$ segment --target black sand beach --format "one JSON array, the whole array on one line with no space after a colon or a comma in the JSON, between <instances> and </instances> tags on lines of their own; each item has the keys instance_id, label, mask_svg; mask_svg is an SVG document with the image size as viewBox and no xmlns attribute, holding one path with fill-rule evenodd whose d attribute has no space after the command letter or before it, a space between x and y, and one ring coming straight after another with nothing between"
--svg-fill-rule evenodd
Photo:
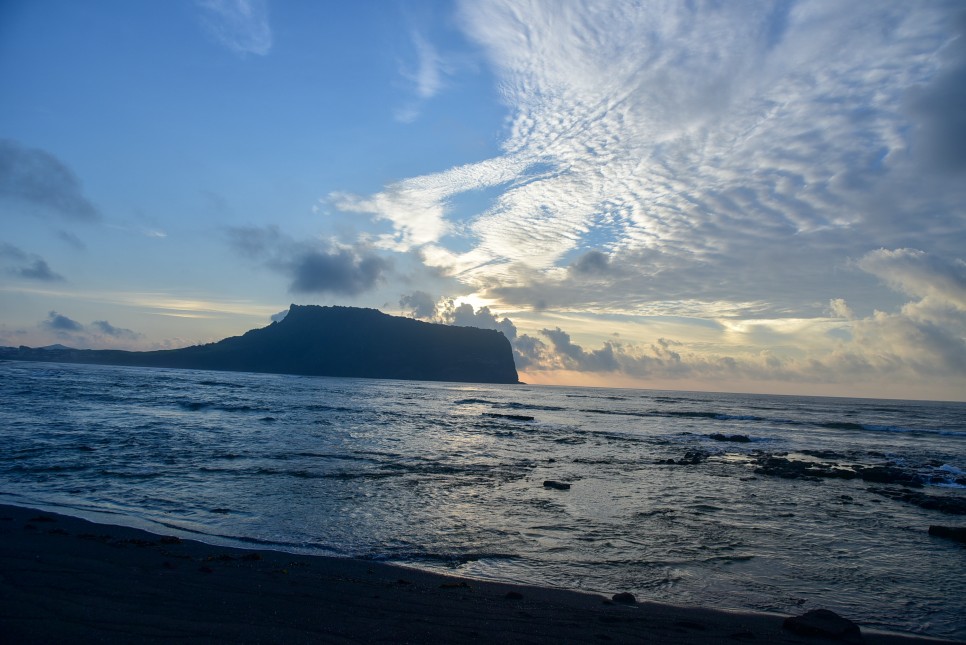
<instances>
[{"instance_id":1,"label":"black sand beach","mask_svg":"<svg viewBox=\"0 0 966 645\"><path fill-rule=\"evenodd\" d=\"M720 643L796 643L829 642L822 637L801 635L783 627L782 616L727 612L643 602L616 602L598 595L455 578L372 562L222 547L20 507L0 506L0 640L13 643L94 642L302 643L323 642L471 642L532 643L595 642ZM924 639L862 630L865 643L910 643Z\"/></svg>"}]
</instances>

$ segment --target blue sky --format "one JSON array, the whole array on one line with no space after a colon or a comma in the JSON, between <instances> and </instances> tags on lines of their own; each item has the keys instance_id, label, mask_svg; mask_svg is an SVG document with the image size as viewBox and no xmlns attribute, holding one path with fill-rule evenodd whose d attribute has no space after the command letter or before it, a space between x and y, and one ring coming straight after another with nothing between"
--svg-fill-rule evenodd
<instances>
[{"instance_id":1,"label":"blue sky","mask_svg":"<svg viewBox=\"0 0 966 645\"><path fill-rule=\"evenodd\" d=\"M291 303L358 305L440 322L501 328L514 342L518 367L528 382L946 399L966 399L966 13L959 2L525 2L521 1L328 3L212 0L86 2L5 0L0 12L0 345L160 348L207 342L263 325Z\"/></svg>"}]
</instances>

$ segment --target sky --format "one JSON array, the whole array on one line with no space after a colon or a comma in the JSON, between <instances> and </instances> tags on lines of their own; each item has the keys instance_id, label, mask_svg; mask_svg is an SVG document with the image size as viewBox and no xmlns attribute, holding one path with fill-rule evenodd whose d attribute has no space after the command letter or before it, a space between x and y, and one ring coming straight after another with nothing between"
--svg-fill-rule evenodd
<instances>
[{"instance_id":1,"label":"sky","mask_svg":"<svg viewBox=\"0 0 966 645\"><path fill-rule=\"evenodd\" d=\"M318 2L258 0L0 0L0 345L162 349L213 341L267 325L292 303L361 306L435 322L501 329L510 340L521 379L530 383L966 401L966 5L958 1L642 1L523 0Z\"/></svg>"}]
</instances>

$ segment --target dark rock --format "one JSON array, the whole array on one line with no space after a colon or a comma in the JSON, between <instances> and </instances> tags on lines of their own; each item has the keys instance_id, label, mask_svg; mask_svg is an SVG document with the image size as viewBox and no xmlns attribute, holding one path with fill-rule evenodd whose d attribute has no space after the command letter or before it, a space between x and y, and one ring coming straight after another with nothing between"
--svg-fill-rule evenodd
<instances>
[{"instance_id":1,"label":"dark rock","mask_svg":"<svg viewBox=\"0 0 966 645\"><path fill-rule=\"evenodd\" d=\"M684 453L684 457L676 461L673 459L669 459L661 463L665 463L671 465L696 465L704 462L710 454L699 450L690 450Z\"/></svg>"},{"instance_id":2,"label":"dark rock","mask_svg":"<svg viewBox=\"0 0 966 645\"><path fill-rule=\"evenodd\" d=\"M928 532L931 535L946 538L961 542L966 543L966 527L953 527L937 525L930 525Z\"/></svg>"},{"instance_id":3,"label":"dark rock","mask_svg":"<svg viewBox=\"0 0 966 645\"><path fill-rule=\"evenodd\" d=\"M536 417L525 415L504 414L498 413L482 413L482 416L493 418L502 418L517 421L534 421Z\"/></svg>"},{"instance_id":4,"label":"dark rock","mask_svg":"<svg viewBox=\"0 0 966 645\"><path fill-rule=\"evenodd\" d=\"M523 596L520 592L510 591L505 594L504 598L508 600L519 600L523 599Z\"/></svg>"},{"instance_id":5,"label":"dark rock","mask_svg":"<svg viewBox=\"0 0 966 645\"><path fill-rule=\"evenodd\" d=\"M634 595L628 592L622 592L616 594L612 596L612 601L617 603L626 604L636 604L636 599Z\"/></svg>"},{"instance_id":6,"label":"dark rock","mask_svg":"<svg viewBox=\"0 0 966 645\"><path fill-rule=\"evenodd\" d=\"M720 433L713 433L708 437L717 441L746 443L752 440L746 435L735 434L733 435L727 435Z\"/></svg>"},{"instance_id":7,"label":"dark rock","mask_svg":"<svg viewBox=\"0 0 966 645\"><path fill-rule=\"evenodd\" d=\"M800 616L786 618L783 623L783 628L794 633L806 636L813 636L853 643L859 643L863 642L859 627L854 623L827 609L818 609L807 612Z\"/></svg>"},{"instance_id":8,"label":"dark rock","mask_svg":"<svg viewBox=\"0 0 966 645\"><path fill-rule=\"evenodd\" d=\"M858 477L857 473L850 469L839 468L829 465L806 461L788 459L784 457L768 455L762 455L755 460L756 466L754 473L759 474L773 476L789 479L802 479L812 481L818 481L824 478L851 479Z\"/></svg>"},{"instance_id":9,"label":"dark rock","mask_svg":"<svg viewBox=\"0 0 966 645\"><path fill-rule=\"evenodd\" d=\"M870 466L859 469L859 476L865 481L875 483L885 483L892 484L896 483L906 485L921 486L914 475L893 466Z\"/></svg>"},{"instance_id":10,"label":"dark rock","mask_svg":"<svg viewBox=\"0 0 966 645\"><path fill-rule=\"evenodd\" d=\"M931 494L899 488L885 488L869 487L868 491L891 499L908 503L930 510L934 510L953 515L966 515L966 498Z\"/></svg>"},{"instance_id":11,"label":"dark rock","mask_svg":"<svg viewBox=\"0 0 966 645\"><path fill-rule=\"evenodd\" d=\"M559 490L568 490L571 488L571 484L563 482L559 482L554 480L546 480L542 483L544 488L549 488Z\"/></svg>"}]
</instances>

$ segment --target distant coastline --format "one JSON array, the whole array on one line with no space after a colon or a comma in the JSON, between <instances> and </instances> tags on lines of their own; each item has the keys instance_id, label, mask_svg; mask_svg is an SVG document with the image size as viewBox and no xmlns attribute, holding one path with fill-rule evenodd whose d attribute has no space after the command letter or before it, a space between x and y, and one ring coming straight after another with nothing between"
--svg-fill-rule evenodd
<instances>
[{"instance_id":1,"label":"distant coastline","mask_svg":"<svg viewBox=\"0 0 966 645\"><path fill-rule=\"evenodd\" d=\"M141 351L75 349L63 346L0 348L0 359L271 373L304 375L509 384L519 383L509 341L499 331L429 323L385 314L374 309L343 307L302 306L293 304L285 318L268 326L213 343L171 350Z\"/></svg>"}]
</instances>

